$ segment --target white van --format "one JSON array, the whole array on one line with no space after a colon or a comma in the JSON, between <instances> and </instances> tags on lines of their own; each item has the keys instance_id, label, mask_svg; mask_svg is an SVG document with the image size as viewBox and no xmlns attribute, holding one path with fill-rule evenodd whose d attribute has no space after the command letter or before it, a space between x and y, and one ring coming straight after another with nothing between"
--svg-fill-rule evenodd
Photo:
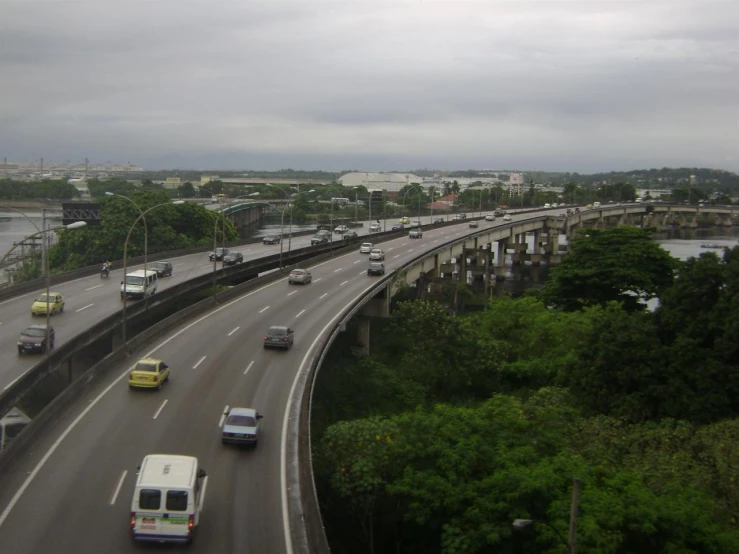
<instances>
[{"instance_id":1,"label":"white van","mask_svg":"<svg viewBox=\"0 0 739 554\"><path fill-rule=\"evenodd\" d=\"M197 458L189 456L156 454L146 456L138 470L138 474L131 506L130 524L133 539L141 541L170 542L191 542L195 528L199 522L207 485L207 477L205 471L199 467Z\"/></svg>"},{"instance_id":2,"label":"white van","mask_svg":"<svg viewBox=\"0 0 739 554\"><path fill-rule=\"evenodd\" d=\"M153 295L156 291L157 287L157 272L148 270L147 271L139 270L126 274L125 281L121 281L120 295L122 299L129 298L142 298Z\"/></svg>"},{"instance_id":3,"label":"white van","mask_svg":"<svg viewBox=\"0 0 739 554\"><path fill-rule=\"evenodd\" d=\"M592 203L593 208L597 208L601 207L601 202L593 202L593 205Z\"/></svg>"}]
</instances>

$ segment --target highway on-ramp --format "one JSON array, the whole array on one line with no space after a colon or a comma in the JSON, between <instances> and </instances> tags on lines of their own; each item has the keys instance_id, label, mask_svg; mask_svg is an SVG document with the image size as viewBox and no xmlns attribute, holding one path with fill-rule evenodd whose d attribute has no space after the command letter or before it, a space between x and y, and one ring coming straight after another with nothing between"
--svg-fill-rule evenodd
<instances>
[{"instance_id":1,"label":"highway on-ramp","mask_svg":"<svg viewBox=\"0 0 739 554\"><path fill-rule=\"evenodd\" d=\"M367 257L357 250L311 267L313 282L307 286L288 285L284 277L233 300L192 321L175 328L162 339L134 353L130 361L113 368L61 416L52 422L0 477L0 552L16 554L48 554L121 553L138 551L130 538L129 515L136 468L149 453L194 454L209 474L204 510L191 552L227 554L231 552L280 554L292 552L286 516L284 446L287 408L297 375L315 357L319 338L347 306L377 281L366 274ZM422 239L399 238L379 245L386 252L386 265L391 271L423 252L451 240L504 222L483 222L479 229L469 229L467 223L426 231ZM264 416L259 446L253 450L221 445L219 427L224 409L235 406L257 408ZM131 363L145 355L163 359L172 367L171 381L160 391L130 391L125 382ZM295 346L287 352L262 349L264 332L271 325L290 325L296 332Z\"/></svg>"}]
</instances>

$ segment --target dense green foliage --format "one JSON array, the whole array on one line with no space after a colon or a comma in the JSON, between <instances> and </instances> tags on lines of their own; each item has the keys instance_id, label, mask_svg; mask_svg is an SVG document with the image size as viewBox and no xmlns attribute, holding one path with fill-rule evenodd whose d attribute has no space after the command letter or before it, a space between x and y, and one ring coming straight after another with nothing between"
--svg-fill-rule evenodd
<instances>
[{"instance_id":1,"label":"dense green foliage","mask_svg":"<svg viewBox=\"0 0 739 554\"><path fill-rule=\"evenodd\" d=\"M50 260L53 271L66 271L99 263L107 259L112 260L123 259L125 241L133 223L140 214L137 208L125 198L102 196L97 199L101 207L101 225L60 232L58 244L50 249ZM166 204L151 210L145 215L148 232L148 252L152 253L212 244L217 214L193 203L178 205L171 204L166 192L137 189L130 197L145 211L159 204ZM128 249L128 257L144 255L145 225L140 221L131 233ZM220 241L222 222L226 221L226 241L238 239L238 233L230 222L222 217L218 223Z\"/></svg>"},{"instance_id":2,"label":"dense green foliage","mask_svg":"<svg viewBox=\"0 0 739 554\"><path fill-rule=\"evenodd\" d=\"M74 185L67 183L66 180L48 180L28 182L29 181L17 181L10 179L0 179L0 199L7 200L27 200L34 199L43 200L47 199L58 200L70 200L78 198L80 194Z\"/></svg>"},{"instance_id":3,"label":"dense green foliage","mask_svg":"<svg viewBox=\"0 0 739 554\"><path fill-rule=\"evenodd\" d=\"M486 312L454 317L440 304L412 300L398 304L389 320L373 321L371 356L357 356L349 330L330 352L318 380L313 411L314 460L319 493L334 552L483 553L563 552L563 547L555 532L543 524L514 532L511 523L516 518L544 520L567 537L572 477L582 481L577 551L592 553L731 553L739 551L739 297L739 247L719 257L711 253L679 265L669 283L660 284L661 306L654 313L624 309L621 303L603 301L600 290L580 304L590 307L567 311L551 309L533 297L494 299ZM643 271L655 262L647 257L638 269Z\"/></svg>"},{"instance_id":4,"label":"dense green foliage","mask_svg":"<svg viewBox=\"0 0 739 554\"><path fill-rule=\"evenodd\" d=\"M605 306L608 302L621 302L628 311L644 309L643 302L658 296L659 292L672 283L674 270L678 262L652 240L649 230L628 226L619 226L602 230L596 229L583 230L571 240L571 252L551 271L549 279L541 293L546 304L572 311L589 305Z\"/></svg>"}]
</instances>

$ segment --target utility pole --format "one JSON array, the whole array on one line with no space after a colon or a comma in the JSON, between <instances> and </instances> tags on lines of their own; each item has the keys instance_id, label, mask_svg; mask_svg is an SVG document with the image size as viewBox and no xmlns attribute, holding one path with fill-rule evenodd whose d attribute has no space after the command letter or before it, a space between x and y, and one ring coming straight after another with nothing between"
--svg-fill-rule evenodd
<instances>
[{"instance_id":1,"label":"utility pole","mask_svg":"<svg viewBox=\"0 0 739 554\"><path fill-rule=\"evenodd\" d=\"M570 522L568 542L569 548L569 554L576 554L576 550L577 546L576 541L577 524L579 509L580 481L578 478L573 479L573 488L571 504Z\"/></svg>"}]
</instances>

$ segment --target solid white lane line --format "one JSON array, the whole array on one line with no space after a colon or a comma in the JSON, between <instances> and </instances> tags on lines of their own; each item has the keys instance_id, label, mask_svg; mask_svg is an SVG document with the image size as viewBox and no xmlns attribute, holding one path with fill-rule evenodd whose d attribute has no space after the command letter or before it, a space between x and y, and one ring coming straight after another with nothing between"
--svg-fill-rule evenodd
<instances>
[{"instance_id":1,"label":"solid white lane line","mask_svg":"<svg viewBox=\"0 0 739 554\"><path fill-rule=\"evenodd\" d=\"M93 290L95 289L103 286L104 285L100 284L89 288L84 289L87 291Z\"/></svg>"},{"instance_id":2,"label":"solid white lane line","mask_svg":"<svg viewBox=\"0 0 739 554\"><path fill-rule=\"evenodd\" d=\"M363 260L358 260L352 263L356 264L359 263Z\"/></svg>"},{"instance_id":3,"label":"solid white lane line","mask_svg":"<svg viewBox=\"0 0 739 554\"><path fill-rule=\"evenodd\" d=\"M212 268L213 266L212 262L211 264L205 265L204 266L200 266L200 268Z\"/></svg>"},{"instance_id":4,"label":"solid white lane line","mask_svg":"<svg viewBox=\"0 0 739 554\"><path fill-rule=\"evenodd\" d=\"M342 286L346 284L347 283L349 282L347 281L345 281L341 283L340 282L340 286Z\"/></svg>"},{"instance_id":5,"label":"solid white lane line","mask_svg":"<svg viewBox=\"0 0 739 554\"><path fill-rule=\"evenodd\" d=\"M265 311L270 308L270 306L266 306L266 307L259 311L260 314L264 312Z\"/></svg>"},{"instance_id":6,"label":"solid white lane line","mask_svg":"<svg viewBox=\"0 0 739 554\"><path fill-rule=\"evenodd\" d=\"M333 271L335 272L335 273L340 271L344 268L339 268Z\"/></svg>"},{"instance_id":7,"label":"solid white lane line","mask_svg":"<svg viewBox=\"0 0 739 554\"><path fill-rule=\"evenodd\" d=\"M244 375L246 375L253 365L254 363L254 361L251 361L247 367L244 372Z\"/></svg>"},{"instance_id":8,"label":"solid white lane line","mask_svg":"<svg viewBox=\"0 0 739 554\"><path fill-rule=\"evenodd\" d=\"M14 383L24 375L22 374L21 374L10 382L9 384L4 387L3 391L7 390L8 389L13 386Z\"/></svg>"},{"instance_id":9,"label":"solid white lane line","mask_svg":"<svg viewBox=\"0 0 739 554\"><path fill-rule=\"evenodd\" d=\"M168 399L165 399L159 408L156 412L153 417L153 418L155 421L163 409L166 405L168 401Z\"/></svg>"},{"instance_id":10,"label":"solid white lane line","mask_svg":"<svg viewBox=\"0 0 739 554\"><path fill-rule=\"evenodd\" d=\"M432 241L434 242L438 242L438 238L437 240Z\"/></svg>"},{"instance_id":11,"label":"solid white lane line","mask_svg":"<svg viewBox=\"0 0 739 554\"><path fill-rule=\"evenodd\" d=\"M78 313L90 307L94 306L94 303L83 307L77 310L76 309L76 313Z\"/></svg>"},{"instance_id":12,"label":"solid white lane line","mask_svg":"<svg viewBox=\"0 0 739 554\"><path fill-rule=\"evenodd\" d=\"M323 299L326 295L327 296L328 293L325 293L319 297L319 299Z\"/></svg>"},{"instance_id":13,"label":"solid white lane line","mask_svg":"<svg viewBox=\"0 0 739 554\"><path fill-rule=\"evenodd\" d=\"M296 293L298 291L296 290L295 290L291 292L286 296L290 296Z\"/></svg>"},{"instance_id":14,"label":"solid white lane line","mask_svg":"<svg viewBox=\"0 0 739 554\"><path fill-rule=\"evenodd\" d=\"M409 249L407 252L409 253L413 251L415 249Z\"/></svg>"},{"instance_id":15,"label":"solid white lane line","mask_svg":"<svg viewBox=\"0 0 739 554\"><path fill-rule=\"evenodd\" d=\"M306 310L305 309L303 310L296 315L296 318L300 317Z\"/></svg>"},{"instance_id":16,"label":"solid white lane line","mask_svg":"<svg viewBox=\"0 0 739 554\"><path fill-rule=\"evenodd\" d=\"M196 369L206 358L208 356L202 356L196 364L194 365L192 369Z\"/></svg>"},{"instance_id":17,"label":"solid white lane line","mask_svg":"<svg viewBox=\"0 0 739 554\"><path fill-rule=\"evenodd\" d=\"M404 246L408 244L407 241L406 243L402 243L401 247L402 246Z\"/></svg>"},{"instance_id":18,"label":"solid white lane line","mask_svg":"<svg viewBox=\"0 0 739 554\"><path fill-rule=\"evenodd\" d=\"M236 331L240 329L240 326L238 326L235 328L230 332L228 334L229 337L233 335Z\"/></svg>"},{"instance_id":19,"label":"solid white lane line","mask_svg":"<svg viewBox=\"0 0 739 554\"><path fill-rule=\"evenodd\" d=\"M321 280L322 278L320 277L318 278L317 278L313 281L316 282L317 282Z\"/></svg>"},{"instance_id":20,"label":"solid white lane line","mask_svg":"<svg viewBox=\"0 0 739 554\"><path fill-rule=\"evenodd\" d=\"M218 427L221 428L225 419L226 415L227 414L229 410L229 406L227 405L226 405L221 415L219 420Z\"/></svg>"},{"instance_id":21,"label":"solid white lane line","mask_svg":"<svg viewBox=\"0 0 739 554\"><path fill-rule=\"evenodd\" d=\"M124 481L127 474L127 470L124 470L121 475L119 479L112 495L109 503L111 506L115 504L118 495L122 487Z\"/></svg>"},{"instance_id":22,"label":"solid white lane line","mask_svg":"<svg viewBox=\"0 0 739 554\"><path fill-rule=\"evenodd\" d=\"M401 255L395 255L393 258L395 259L399 257Z\"/></svg>"}]
</instances>

